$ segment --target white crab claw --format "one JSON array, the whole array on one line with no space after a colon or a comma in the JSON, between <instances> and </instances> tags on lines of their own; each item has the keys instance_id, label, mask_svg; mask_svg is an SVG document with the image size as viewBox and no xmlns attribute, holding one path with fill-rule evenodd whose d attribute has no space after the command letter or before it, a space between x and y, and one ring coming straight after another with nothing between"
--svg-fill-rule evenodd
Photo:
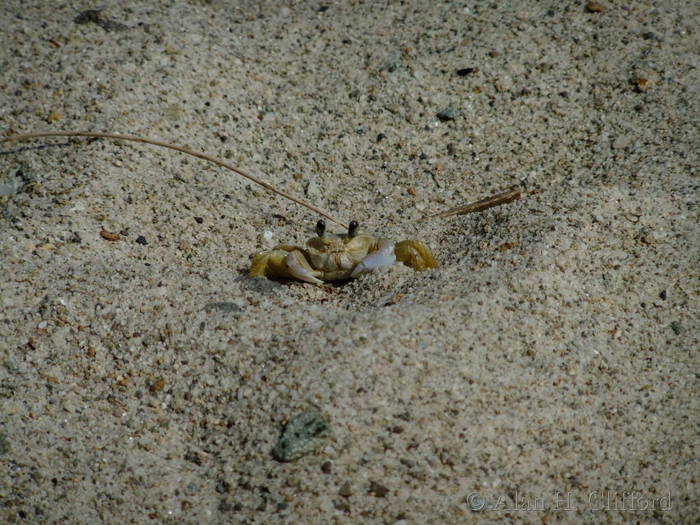
<instances>
[{"instance_id":1,"label":"white crab claw","mask_svg":"<svg viewBox=\"0 0 700 525\"><path fill-rule=\"evenodd\" d=\"M351 274L351 278L355 278L363 273L373 271L378 268L392 266L396 263L396 257L394 251L394 242L386 240L380 246L379 250L373 252L365 257L354 269Z\"/></svg>"},{"instance_id":2,"label":"white crab claw","mask_svg":"<svg viewBox=\"0 0 700 525\"><path fill-rule=\"evenodd\" d=\"M285 262L292 276L297 279L303 281L314 284L323 284L323 282L315 277L297 262L296 258L293 253L289 253L285 258Z\"/></svg>"}]
</instances>

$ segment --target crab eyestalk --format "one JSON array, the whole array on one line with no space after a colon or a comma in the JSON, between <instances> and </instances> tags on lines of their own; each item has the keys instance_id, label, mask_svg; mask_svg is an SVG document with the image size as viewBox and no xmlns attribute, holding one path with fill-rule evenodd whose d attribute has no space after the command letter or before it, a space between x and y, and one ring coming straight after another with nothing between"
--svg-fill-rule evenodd
<instances>
[{"instance_id":1,"label":"crab eyestalk","mask_svg":"<svg viewBox=\"0 0 700 525\"><path fill-rule=\"evenodd\" d=\"M321 238L324 236L326 228L326 224L324 220L320 219L317 223L315 229L315 231L318 237Z\"/></svg>"},{"instance_id":2,"label":"crab eyestalk","mask_svg":"<svg viewBox=\"0 0 700 525\"><path fill-rule=\"evenodd\" d=\"M350 222L348 230L348 237L351 238L355 237L358 231L359 225L357 221L354 220Z\"/></svg>"}]
</instances>

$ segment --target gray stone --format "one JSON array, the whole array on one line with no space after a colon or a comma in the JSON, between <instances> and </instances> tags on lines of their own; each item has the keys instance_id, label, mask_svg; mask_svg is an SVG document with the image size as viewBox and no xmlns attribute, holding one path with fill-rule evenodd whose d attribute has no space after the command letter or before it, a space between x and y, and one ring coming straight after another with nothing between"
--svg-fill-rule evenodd
<instances>
[{"instance_id":1,"label":"gray stone","mask_svg":"<svg viewBox=\"0 0 700 525\"><path fill-rule=\"evenodd\" d=\"M296 415L286 424L281 436L272 451L273 457L279 461L287 462L296 460L319 449L326 441L330 434L330 427L318 411L310 410Z\"/></svg>"}]
</instances>

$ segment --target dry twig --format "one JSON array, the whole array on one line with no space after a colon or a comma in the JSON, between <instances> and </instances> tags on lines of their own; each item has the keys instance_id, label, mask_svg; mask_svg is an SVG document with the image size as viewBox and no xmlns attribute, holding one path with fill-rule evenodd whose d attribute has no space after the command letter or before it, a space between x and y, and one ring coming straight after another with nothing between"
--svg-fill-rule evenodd
<instances>
[{"instance_id":1,"label":"dry twig","mask_svg":"<svg viewBox=\"0 0 700 525\"><path fill-rule=\"evenodd\" d=\"M181 152L207 161L234 172L271 192L286 198L328 219L347 230L347 225L335 218L327 212L303 200L277 188L266 182L234 166L207 154L195 151L188 148L152 139L129 135L111 133L80 131L58 131L56 132L43 132L20 134L0 138L0 143L29 140L46 137L78 137L101 138L138 142L162 147Z\"/></svg>"},{"instance_id":2,"label":"dry twig","mask_svg":"<svg viewBox=\"0 0 700 525\"><path fill-rule=\"evenodd\" d=\"M497 206L509 203L521 198L521 190L514 186L508 190L465 205L453 208L437 214L425 217L429 219L436 218L444 218L452 216L478 212Z\"/></svg>"}]
</instances>

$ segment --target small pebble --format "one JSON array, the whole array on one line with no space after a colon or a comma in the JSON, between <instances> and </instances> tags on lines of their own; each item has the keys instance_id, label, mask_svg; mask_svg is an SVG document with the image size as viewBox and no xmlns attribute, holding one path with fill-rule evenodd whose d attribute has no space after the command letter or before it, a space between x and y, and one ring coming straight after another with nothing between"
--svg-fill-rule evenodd
<instances>
[{"instance_id":1,"label":"small pebble","mask_svg":"<svg viewBox=\"0 0 700 525\"><path fill-rule=\"evenodd\" d=\"M399 51L394 49L389 52L387 56L380 69L385 71L392 72L396 70L400 59L400 55Z\"/></svg>"},{"instance_id":2,"label":"small pebble","mask_svg":"<svg viewBox=\"0 0 700 525\"><path fill-rule=\"evenodd\" d=\"M641 240L644 244L651 245L656 243L656 239L652 232L646 232L641 236Z\"/></svg>"},{"instance_id":3,"label":"small pebble","mask_svg":"<svg viewBox=\"0 0 700 525\"><path fill-rule=\"evenodd\" d=\"M636 73L632 79L632 83L634 86L636 91L640 93L645 92L653 88L658 84L659 80L659 75L657 72L650 70L641 70Z\"/></svg>"},{"instance_id":4,"label":"small pebble","mask_svg":"<svg viewBox=\"0 0 700 525\"><path fill-rule=\"evenodd\" d=\"M322 193L321 189L318 184L313 178L307 182L305 189L305 193L306 197L314 201L320 200L322 197Z\"/></svg>"},{"instance_id":5,"label":"small pebble","mask_svg":"<svg viewBox=\"0 0 700 525\"><path fill-rule=\"evenodd\" d=\"M297 476L292 476L288 478L287 477L286 484L288 487L298 487L300 484L300 480Z\"/></svg>"},{"instance_id":6,"label":"small pebble","mask_svg":"<svg viewBox=\"0 0 700 525\"><path fill-rule=\"evenodd\" d=\"M469 67L467 68L461 68L456 71L457 76L466 76L473 73L478 71L478 68Z\"/></svg>"},{"instance_id":7,"label":"small pebble","mask_svg":"<svg viewBox=\"0 0 700 525\"><path fill-rule=\"evenodd\" d=\"M351 496L352 495L352 491L350 483L346 481L341 487L338 492L339 495L346 498Z\"/></svg>"},{"instance_id":8,"label":"small pebble","mask_svg":"<svg viewBox=\"0 0 700 525\"><path fill-rule=\"evenodd\" d=\"M155 393L160 391L164 388L165 384L166 384L165 379L161 378L159 378L150 384L149 387L150 392Z\"/></svg>"},{"instance_id":9,"label":"small pebble","mask_svg":"<svg viewBox=\"0 0 700 525\"><path fill-rule=\"evenodd\" d=\"M105 230L101 230L100 232L100 236L105 239L111 241L117 241L121 238L119 234L111 232Z\"/></svg>"},{"instance_id":10,"label":"small pebble","mask_svg":"<svg viewBox=\"0 0 700 525\"><path fill-rule=\"evenodd\" d=\"M448 106L437 114L437 118L443 121L450 121L455 120L456 116L456 111L452 105L448 105Z\"/></svg>"},{"instance_id":11,"label":"small pebble","mask_svg":"<svg viewBox=\"0 0 700 525\"><path fill-rule=\"evenodd\" d=\"M203 455L198 451L194 450L190 450L186 452L185 457L184 455L185 460L189 461L197 465L202 465L203 461Z\"/></svg>"},{"instance_id":12,"label":"small pebble","mask_svg":"<svg viewBox=\"0 0 700 525\"><path fill-rule=\"evenodd\" d=\"M330 428L320 413L314 410L310 410L296 415L288 421L277 443L272 451L272 456L279 461L286 462L298 459L321 448L325 443L330 434Z\"/></svg>"},{"instance_id":13,"label":"small pebble","mask_svg":"<svg viewBox=\"0 0 700 525\"><path fill-rule=\"evenodd\" d=\"M216 489L217 493L221 494L228 493L231 491L231 484L225 480L219 480L219 481L216 486Z\"/></svg>"},{"instance_id":14,"label":"small pebble","mask_svg":"<svg viewBox=\"0 0 700 525\"><path fill-rule=\"evenodd\" d=\"M334 507L335 509L346 513L350 513L350 507L348 503L344 501L340 500L341 501L334 501Z\"/></svg>"},{"instance_id":15,"label":"small pebble","mask_svg":"<svg viewBox=\"0 0 700 525\"><path fill-rule=\"evenodd\" d=\"M74 18L74 22L78 24L97 23L101 22L101 15L99 10L85 10L80 13Z\"/></svg>"},{"instance_id":16,"label":"small pebble","mask_svg":"<svg viewBox=\"0 0 700 525\"><path fill-rule=\"evenodd\" d=\"M100 26L107 32L114 31L122 31L129 28L125 25L103 17L101 11L96 9L91 10L87 10L80 12L74 19L75 24L82 24L93 23Z\"/></svg>"},{"instance_id":17,"label":"small pebble","mask_svg":"<svg viewBox=\"0 0 700 525\"><path fill-rule=\"evenodd\" d=\"M477 494L471 494L467 497L467 501L471 510L475 512L479 512L485 509L487 504L486 500L481 496Z\"/></svg>"},{"instance_id":18,"label":"small pebble","mask_svg":"<svg viewBox=\"0 0 700 525\"><path fill-rule=\"evenodd\" d=\"M641 92L645 91L649 89L649 81L647 78L641 77L637 77L635 80L635 84L637 91Z\"/></svg>"},{"instance_id":19,"label":"small pebble","mask_svg":"<svg viewBox=\"0 0 700 525\"><path fill-rule=\"evenodd\" d=\"M371 480L370 485L368 492L379 498L383 498L389 493L389 489L382 485L376 482L372 481Z\"/></svg>"},{"instance_id":20,"label":"small pebble","mask_svg":"<svg viewBox=\"0 0 700 525\"><path fill-rule=\"evenodd\" d=\"M135 240L135 242L141 245L147 245L148 243L144 236L138 236Z\"/></svg>"},{"instance_id":21,"label":"small pebble","mask_svg":"<svg viewBox=\"0 0 700 525\"><path fill-rule=\"evenodd\" d=\"M585 8L587 12L592 13L599 13L604 11L605 7L601 4L599 2L591 1L586 4Z\"/></svg>"}]
</instances>

